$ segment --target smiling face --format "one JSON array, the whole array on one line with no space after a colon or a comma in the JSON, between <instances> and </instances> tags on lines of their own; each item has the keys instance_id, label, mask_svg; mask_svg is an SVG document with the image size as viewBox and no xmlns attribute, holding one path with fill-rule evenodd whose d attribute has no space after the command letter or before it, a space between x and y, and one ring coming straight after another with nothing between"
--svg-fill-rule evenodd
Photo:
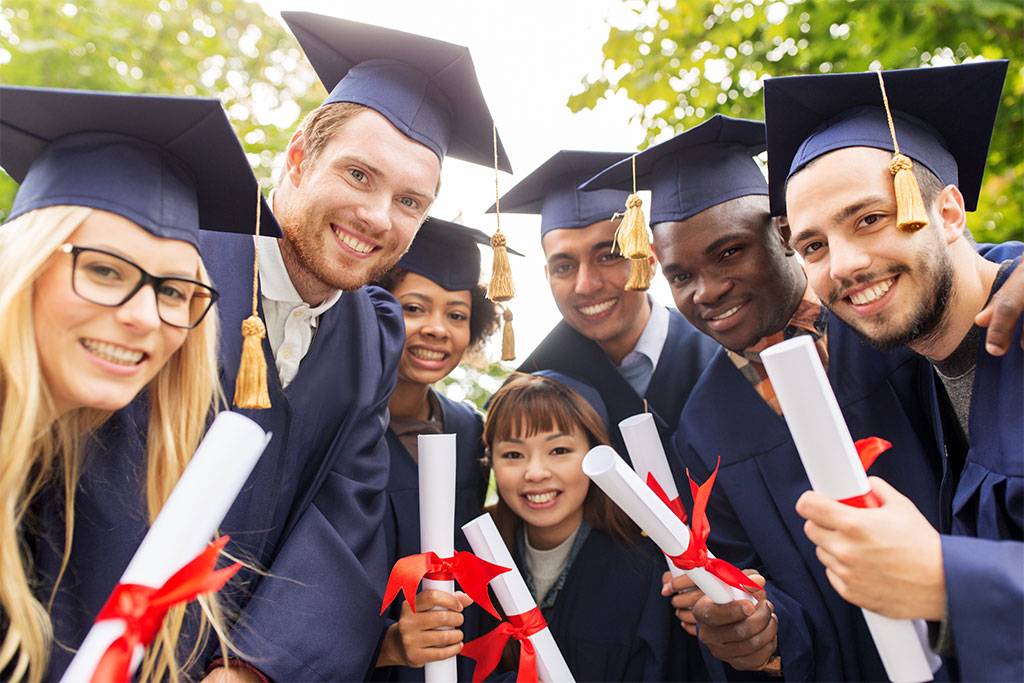
<instances>
[{"instance_id":1,"label":"smiling face","mask_svg":"<svg viewBox=\"0 0 1024 683\"><path fill-rule=\"evenodd\" d=\"M406 333L405 344L398 368L400 379L413 384L430 385L446 377L459 363L470 342L471 294L469 290L450 292L428 278L409 271L391 292L402 306Z\"/></svg>"},{"instance_id":2,"label":"smiling face","mask_svg":"<svg viewBox=\"0 0 1024 683\"><path fill-rule=\"evenodd\" d=\"M796 310L805 288L805 281L791 250L769 214L767 197L745 196L719 204L683 221L660 223L654 226L654 246L677 307L693 326L730 350L741 352L765 336L781 331Z\"/></svg>"},{"instance_id":3,"label":"smiling face","mask_svg":"<svg viewBox=\"0 0 1024 683\"><path fill-rule=\"evenodd\" d=\"M930 225L913 234L900 231L896 224L896 203L892 176L888 170L889 152L872 148L852 147L825 154L790 178L787 188L787 203L794 247L804 258L810 283L823 302L873 346L885 349L924 343L941 331L953 287L953 267L941 220L933 209L929 210Z\"/></svg>"},{"instance_id":4,"label":"smiling face","mask_svg":"<svg viewBox=\"0 0 1024 683\"><path fill-rule=\"evenodd\" d=\"M632 350L646 325L650 311L646 293L641 291L626 291L624 287L629 275L630 261L617 253L613 254L614 234L619 221L598 222L582 229L557 229L544 234L542 242L547 262L545 269L553 297L564 320L582 335L596 342L617 362Z\"/></svg>"},{"instance_id":5,"label":"smiling face","mask_svg":"<svg viewBox=\"0 0 1024 683\"><path fill-rule=\"evenodd\" d=\"M523 521L531 545L539 549L548 549L556 546L563 541L578 527L583 516L583 504L589 490L590 480L582 471L582 461L589 449L588 439L579 428L567 433L557 429L538 431L531 435L522 434L492 443L491 456L498 493L509 509Z\"/></svg>"},{"instance_id":6,"label":"smiling face","mask_svg":"<svg viewBox=\"0 0 1024 683\"><path fill-rule=\"evenodd\" d=\"M293 138L287 151L285 180L275 201L275 210L286 239L282 243L282 254L296 288L304 299L320 301L335 290L356 290L390 269L407 249L434 200L440 176L440 160L430 149L406 137L377 112L367 109L347 120L312 161L304 159L304 141L300 130Z\"/></svg>"},{"instance_id":7,"label":"smiling face","mask_svg":"<svg viewBox=\"0 0 1024 683\"><path fill-rule=\"evenodd\" d=\"M60 414L83 406L114 411L127 405L156 374L185 341L189 331L164 324L158 316L155 294L151 286L142 287L130 300L118 307L108 307L90 303L76 294L72 287L72 254L57 253L35 283L33 294L34 334L43 375ZM199 257L194 247L184 241L158 238L119 215L96 210L69 236L68 243L77 246L101 249L123 256L155 276L173 276L198 279Z\"/></svg>"}]
</instances>

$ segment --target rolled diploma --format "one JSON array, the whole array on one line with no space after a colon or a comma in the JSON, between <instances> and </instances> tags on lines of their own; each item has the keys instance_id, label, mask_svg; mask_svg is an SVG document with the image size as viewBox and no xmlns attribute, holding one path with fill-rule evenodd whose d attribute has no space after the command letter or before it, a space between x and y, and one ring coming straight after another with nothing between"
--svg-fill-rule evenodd
<instances>
[{"instance_id":1,"label":"rolled diploma","mask_svg":"<svg viewBox=\"0 0 1024 683\"><path fill-rule=\"evenodd\" d=\"M623 460L611 447L601 445L591 449L583 460L583 472L595 482L668 556L675 556L685 551L689 543L689 530ZM738 600L756 601L751 595L722 581L702 568L684 571L706 595L716 603L723 604Z\"/></svg>"},{"instance_id":2,"label":"rolled diploma","mask_svg":"<svg viewBox=\"0 0 1024 683\"><path fill-rule=\"evenodd\" d=\"M781 407L808 478L815 492L840 501L870 492L870 486L847 426L810 336L800 335L765 349L760 355ZM928 648L925 640L927 631L922 620L891 619L863 609L864 616L890 680L899 683L933 680L932 674L941 664L941 659Z\"/></svg>"},{"instance_id":3,"label":"rolled diploma","mask_svg":"<svg viewBox=\"0 0 1024 683\"><path fill-rule=\"evenodd\" d=\"M421 552L433 552L443 559L454 556L455 492L456 470L456 434L432 434L417 436L418 461ZM447 659L425 664L424 673L426 683L454 683L457 679L457 661L454 656ZM441 581L423 579L423 590L434 589L453 594L455 590L455 581Z\"/></svg>"},{"instance_id":4,"label":"rolled diploma","mask_svg":"<svg viewBox=\"0 0 1024 683\"><path fill-rule=\"evenodd\" d=\"M235 412L225 411L217 416L124 572L119 583L158 587L202 551L213 536L271 438L257 423ZM120 620L104 620L93 625L61 680L67 683L88 682L109 646L124 633L125 623ZM135 671L141 661L143 649L140 645L134 653L131 671Z\"/></svg>"},{"instance_id":5,"label":"rolled diploma","mask_svg":"<svg viewBox=\"0 0 1024 683\"><path fill-rule=\"evenodd\" d=\"M667 495L670 500L680 497L672 475L662 443L653 419L653 414L643 413L620 420L619 427L634 467L641 480L646 483L650 473ZM666 557L668 568L673 577L681 576L685 572Z\"/></svg>"},{"instance_id":6,"label":"rolled diploma","mask_svg":"<svg viewBox=\"0 0 1024 683\"><path fill-rule=\"evenodd\" d=\"M493 579L490 584L506 616L526 613L537 606L507 547L488 512L463 525L462 529L475 555L481 559L511 569ZM536 652L539 679L545 683L573 683L574 679L549 629L545 628L528 637Z\"/></svg>"}]
</instances>

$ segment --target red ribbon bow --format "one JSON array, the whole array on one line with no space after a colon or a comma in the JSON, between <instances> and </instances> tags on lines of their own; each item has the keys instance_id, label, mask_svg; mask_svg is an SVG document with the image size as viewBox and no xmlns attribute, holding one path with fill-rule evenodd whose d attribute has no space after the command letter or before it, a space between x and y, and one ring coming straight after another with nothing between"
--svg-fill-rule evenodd
<instances>
[{"instance_id":1,"label":"red ribbon bow","mask_svg":"<svg viewBox=\"0 0 1024 683\"><path fill-rule=\"evenodd\" d=\"M91 680L95 683L109 683L113 681L130 681L132 656L137 645L149 646L155 638L166 614L172 607L192 600L200 594L217 591L242 567L239 563L214 571L218 555L229 540L229 536L223 536L211 543L192 560L173 575L159 588L136 584L118 584L96 618L96 622L118 619L125 622L125 632L110 645L99 661Z\"/></svg>"},{"instance_id":2,"label":"red ribbon bow","mask_svg":"<svg viewBox=\"0 0 1024 683\"><path fill-rule=\"evenodd\" d=\"M477 662L473 674L473 683L479 683L496 668L506 644L510 637L520 641L521 649L516 683L537 683L539 679L536 660L536 651L529 637L548 626L538 606L522 614L507 616L507 621L503 621L492 631L465 644L460 654L473 659Z\"/></svg>"},{"instance_id":3,"label":"red ribbon bow","mask_svg":"<svg viewBox=\"0 0 1024 683\"><path fill-rule=\"evenodd\" d=\"M869 437L856 441L854 444L865 473L880 454L891 448L892 443L878 437ZM838 502L855 507L863 508L876 507L881 507L881 503L870 489L867 493L849 498L839 500Z\"/></svg>"},{"instance_id":4,"label":"red ribbon bow","mask_svg":"<svg viewBox=\"0 0 1024 683\"><path fill-rule=\"evenodd\" d=\"M679 496L673 499L669 499L667 494L651 472L647 472L646 485L655 493L658 498L664 502L677 517L685 524L687 523L687 516L683 507Z\"/></svg>"},{"instance_id":5,"label":"red ribbon bow","mask_svg":"<svg viewBox=\"0 0 1024 683\"><path fill-rule=\"evenodd\" d=\"M718 471L720 459L715 469L705 483L699 487L687 474L694 502L693 507L692 524L689 529L690 539L686 550L681 554L669 557L676 566L685 571L701 567L727 584L742 590L753 591L760 590L759 586L748 578L746 574L726 561L708 556L706 540L710 532L710 526L705 513L708 500Z\"/></svg>"},{"instance_id":6,"label":"red ribbon bow","mask_svg":"<svg viewBox=\"0 0 1024 683\"><path fill-rule=\"evenodd\" d=\"M401 589L415 614L415 596L417 587L423 578L435 580L457 580L467 595L489 612L496 618L500 618L490 599L486 586L493 578L511 569L482 560L469 552L461 551L448 558L441 558L433 552L422 553L401 558L395 563L387 583L381 614L385 611Z\"/></svg>"}]
</instances>

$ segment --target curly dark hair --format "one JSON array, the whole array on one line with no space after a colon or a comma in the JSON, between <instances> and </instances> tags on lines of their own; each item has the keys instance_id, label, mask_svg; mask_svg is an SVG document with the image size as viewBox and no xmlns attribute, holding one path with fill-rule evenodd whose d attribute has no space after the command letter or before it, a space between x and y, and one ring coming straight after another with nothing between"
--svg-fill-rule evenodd
<instances>
[{"instance_id":1,"label":"curly dark hair","mask_svg":"<svg viewBox=\"0 0 1024 683\"><path fill-rule=\"evenodd\" d=\"M489 338L495 334L500 327L501 317L498 306L486 297L487 289L485 285L479 284L470 291L471 299L470 322L470 342L466 352L480 351ZM410 271L403 267L396 265L378 279L371 283L393 293L396 288Z\"/></svg>"}]
</instances>

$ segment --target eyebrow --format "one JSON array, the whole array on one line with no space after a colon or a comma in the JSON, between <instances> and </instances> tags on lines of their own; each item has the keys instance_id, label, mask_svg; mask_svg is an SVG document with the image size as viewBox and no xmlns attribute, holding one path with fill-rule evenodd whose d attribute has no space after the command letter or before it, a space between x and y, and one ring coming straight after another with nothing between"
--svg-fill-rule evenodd
<instances>
[{"instance_id":1,"label":"eyebrow","mask_svg":"<svg viewBox=\"0 0 1024 683\"><path fill-rule=\"evenodd\" d=\"M550 441L565 437L569 437L572 435L565 433L560 433L553 434L547 437L546 441Z\"/></svg>"},{"instance_id":2,"label":"eyebrow","mask_svg":"<svg viewBox=\"0 0 1024 683\"><path fill-rule=\"evenodd\" d=\"M144 270L148 273L152 269L144 267L137 262L135 258L116 247L102 242L99 246L93 246L89 248L100 249L115 255ZM155 277L185 279L199 281L199 274L197 269L191 272L184 270L172 270L159 273L151 273Z\"/></svg>"},{"instance_id":3,"label":"eyebrow","mask_svg":"<svg viewBox=\"0 0 1024 683\"><path fill-rule=\"evenodd\" d=\"M831 223L836 224L843 222L847 220L854 215L875 204L885 204L890 202L890 198L882 194L870 196L841 208L832 214L830 219ZM796 244L806 239L821 234L820 228L809 228L800 231L792 236L790 240L790 244Z\"/></svg>"},{"instance_id":4,"label":"eyebrow","mask_svg":"<svg viewBox=\"0 0 1024 683\"><path fill-rule=\"evenodd\" d=\"M722 236L715 240L704 249L704 254L708 255L718 250L727 243L735 240L742 239L745 235L739 232L734 232Z\"/></svg>"},{"instance_id":5,"label":"eyebrow","mask_svg":"<svg viewBox=\"0 0 1024 683\"><path fill-rule=\"evenodd\" d=\"M363 157L358 155L350 154L337 159L334 163L334 167L343 167L346 162L354 162L365 167L373 175L383 178L387 177L384 171L367 160ZM411 195L432 202L436 197L435 195L426 193L415 189L404 189L401 194Z\"/></svg>"}]
</instances>

